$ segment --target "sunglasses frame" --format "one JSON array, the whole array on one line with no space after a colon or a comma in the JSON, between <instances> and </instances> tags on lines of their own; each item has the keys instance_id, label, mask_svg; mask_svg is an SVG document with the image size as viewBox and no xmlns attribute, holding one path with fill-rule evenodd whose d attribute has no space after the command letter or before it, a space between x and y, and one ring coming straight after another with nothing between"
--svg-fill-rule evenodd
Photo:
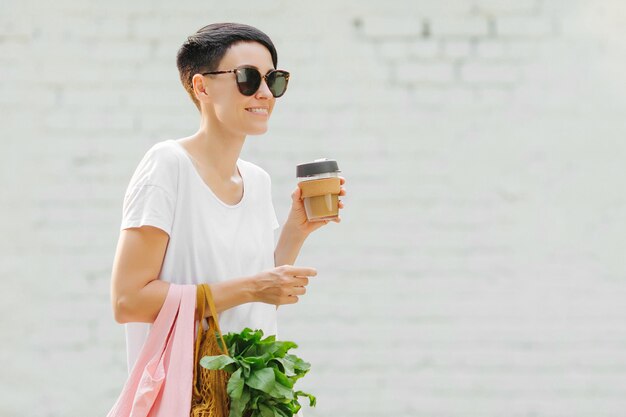
<instances>
[{"instance_id":1,"label":"sunglasses frame","mask_svg":"<svg viewBox=\"0 0 626 417\"><path fill-rule=\"evenodd\" d=\"M286 92L288 83L289 81L290 73L284 70L280 70L276 69L270 70L266 75L262 75L258 68L251 66L243 66L230 70L219 71L205 72L200 74L204 75L214 75L230 73L234 73L236 82L239 90L242 95L248 96L252 96L257 92L261 85L262 80L266 80L265 81L267 85L267 77L274 73L279 73L284 74L285 80L285 90L279 95L274 95L274 92L270 89L268 83L268 87L274 98L278 98L282 96ZM259 85L254 92L248 95L243 93L241 89L240 83L237 76L237 72L245 69L252 69L256 71L260 77Z\"/></svg>"}]
</instances>

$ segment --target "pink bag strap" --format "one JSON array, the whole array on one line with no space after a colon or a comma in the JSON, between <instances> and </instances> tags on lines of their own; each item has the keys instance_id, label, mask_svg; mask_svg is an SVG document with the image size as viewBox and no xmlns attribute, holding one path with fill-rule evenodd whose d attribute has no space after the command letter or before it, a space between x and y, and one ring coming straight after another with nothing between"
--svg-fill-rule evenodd
<instances>
[{"instance_id":1,"label":"pink bag strap","mask_svg":"<svg viewBox=\"0 0 626 417\"><path fill-rule=\"evenodd\" d=\"M147 365L153 362L154 358L163 354L177 316L182 296L183 288L182 286L170 284L166 298L134 365L119 397L117 401L107 416L110 417L125 417L130 415L133 408L138 387Z\"/></svg>"},{"instance_id":2,"label":"pink bag strap","mask_svg":"<svg viewBox=\"0 0 626 417\"><path fill-rule=\"evenodd\" d=\"M172 343L166 350L164 358L165 378L161 391L153 409L149 415L151 417L158 417L189 416L191 408L193 378L194 358L193 348L196 289L196 285L182 285L182 295L177 317L172 329L171 339Z\"/></svg>"}]
</instances>

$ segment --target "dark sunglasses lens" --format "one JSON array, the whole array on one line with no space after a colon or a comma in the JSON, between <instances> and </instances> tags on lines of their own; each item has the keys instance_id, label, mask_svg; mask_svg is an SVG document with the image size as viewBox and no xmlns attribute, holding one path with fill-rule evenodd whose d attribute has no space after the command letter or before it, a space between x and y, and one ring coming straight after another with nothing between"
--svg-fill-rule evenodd
<instances>
[{"instance_id":1,"label":"dark sunglasses lens","mask_svg":"<svg viewBox=\"0 0 626 417\"><path fill-rule=\"evenodd\" d=\"M237 70L236 74L237 76L237 82L239 90L243 95L250 96L254 94L258 89L260 85L261 80L261 76L258 70L251 68L242 68Z\"/></svg>"},{"instance_id":2,"label":"dark sunglasses lens","mask_svg":"<svg viewBox=\"0 0 626 417\"><path fill-rule=\"evenodd\" d=\"M285 72L279 71L273 71L268 75L267 80L268 86L274 97L278 97L282 96L285 92L287 87L288 80L288 76Z\"/></svg>"}]
</instances>

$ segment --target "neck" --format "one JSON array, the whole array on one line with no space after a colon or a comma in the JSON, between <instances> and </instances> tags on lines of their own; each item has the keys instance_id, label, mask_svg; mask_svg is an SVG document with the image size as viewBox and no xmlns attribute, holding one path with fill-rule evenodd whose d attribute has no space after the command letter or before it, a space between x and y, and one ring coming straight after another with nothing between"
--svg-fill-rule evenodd
<instances>
[{"instance_id":1,"label":"neck","mask_svg":"<svg viewBox=\"0 0 626 417\"><path fill-rule=\"evenodd\" d=\"M233 176L238 176L237 168L236 164L239 157L245 141L245 135L223 129L221 124L216 120L210 121L208 117L203 117L199 129L189 140L196 152L200 164L214 171L222 180L227 181L231 180Z\"/></svg>"}]
</instances>

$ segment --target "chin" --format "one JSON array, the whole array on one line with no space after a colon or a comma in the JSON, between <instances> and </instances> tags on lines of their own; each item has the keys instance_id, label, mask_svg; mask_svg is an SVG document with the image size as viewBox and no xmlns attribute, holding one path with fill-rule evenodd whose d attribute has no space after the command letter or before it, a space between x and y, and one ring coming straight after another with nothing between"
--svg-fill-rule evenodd
<instances>
[{"instance_id":1,"label":"chin","mask_svg":"<svg viewBox=\"0 0 626 417\"><path fill-rule=\"evenodd\" d=\"M268 130L268 126L266 125L262 127L260 127L250 128L248 131L248 135L260 135L265 134Z\"/></svg>"}]
</instances>

